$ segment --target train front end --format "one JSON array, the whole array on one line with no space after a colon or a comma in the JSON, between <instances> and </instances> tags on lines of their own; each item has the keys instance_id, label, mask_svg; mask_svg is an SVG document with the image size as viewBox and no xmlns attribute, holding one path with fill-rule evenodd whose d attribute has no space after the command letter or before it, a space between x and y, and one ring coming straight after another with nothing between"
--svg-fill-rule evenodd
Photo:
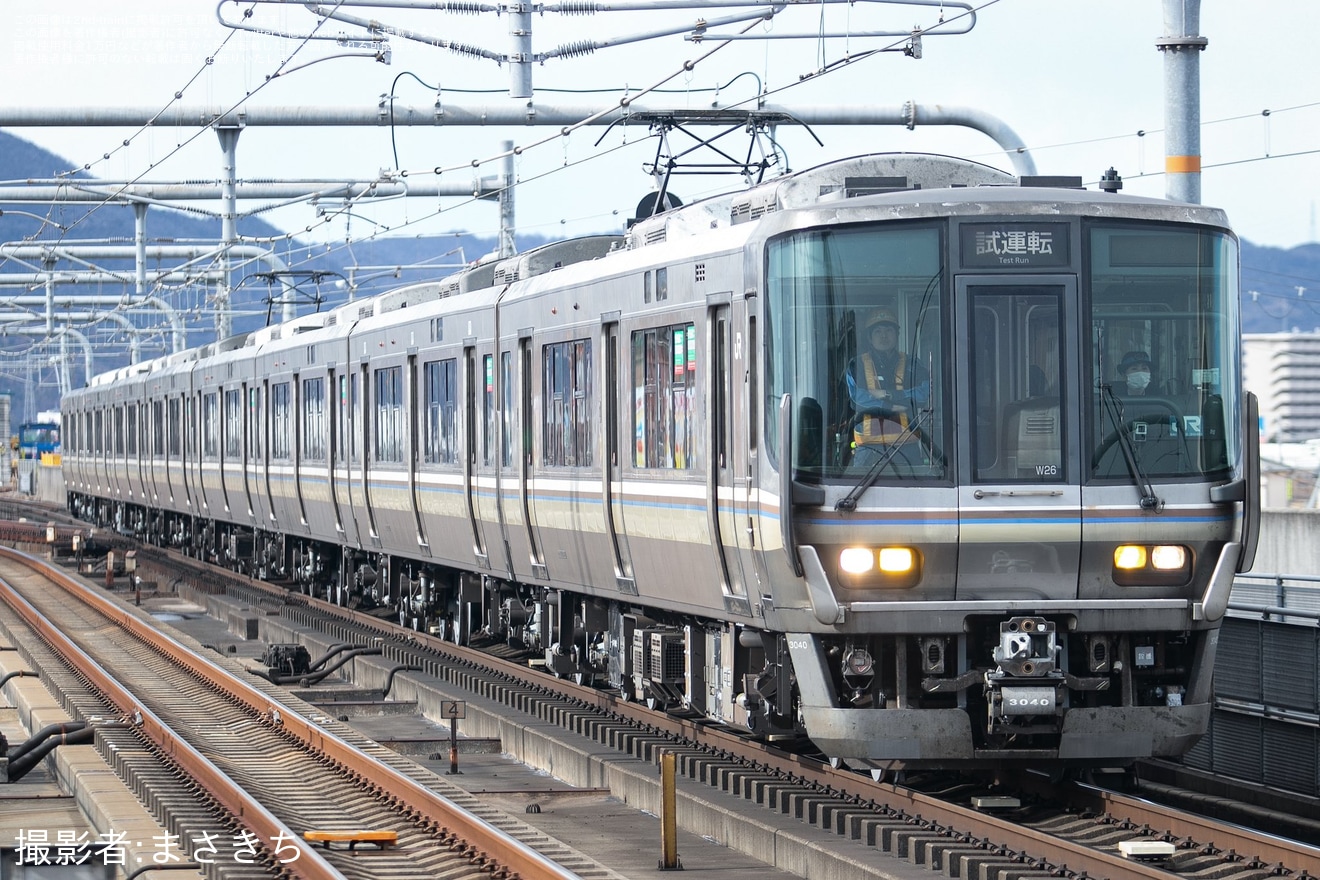
<instances>
[{"instance_id":1,"label":"train front end","mask_svg":"<svg viewBox=\"0 0 1320 880\"><path fill-rule=\"evenodd\" d=\"M1186 752L1207 729L1217 632L1235 572L1250 567L1258 512L1253 403L1241 388L1237 241L1216 209L1074 189L997 186L871 194L781 213L761 238L765 338L762 418L770 460L761 465L767 500L761 509L767 626L781 633L797 696L793 713L822 752L860 767L983 766L1013 762L1105 765ZM774 693L747 699L787 716Z\"/></svg>"}]
</instances>

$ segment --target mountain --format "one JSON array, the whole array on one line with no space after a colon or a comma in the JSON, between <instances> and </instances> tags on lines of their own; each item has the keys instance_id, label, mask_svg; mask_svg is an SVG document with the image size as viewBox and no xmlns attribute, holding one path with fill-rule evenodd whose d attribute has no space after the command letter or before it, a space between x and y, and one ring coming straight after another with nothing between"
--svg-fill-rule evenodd
<instances>
[{"instance_id":1,"label":"mountain","mask_svg":"<svg viewBox=\"0 0 1320 880\"><path fill-rule=\"evenodd\" d=\"M498 248L497 239L456 233L430 237L384 238L355 242L351 251L340 250L328 254L298 242L280 245L276 255L302 273L292 278L300 294L299 313L309 310L319 291L328 306L344 301L347 292L334 281L353 275L359 283L357 295L368 296L412 280L449 274L461 253L469 262ZM99 244L127 246L134 242L134 213L129 206L73 203L55 207L39 204L0 204L0 241L8 245L38 244L55 245L63 241L94 241ZM33 333L27 336L14 324L0 325L0 361L0 392L10 392L12 421L15 425L36 412L58 408L59 388L48 348L39 344L44 308L28 305L32 322L23 322ZM69 161L5 131L0 131L0 185L55 178L73 167ZM269 299L281 289L276 281L255 275L270 269L259 265L240 280L236 277L232 300L234 333L249 331L279 318L281 308ZM215 242L221 229L218 218L153 205L147 215L148 244ZM185 323L189 347L213 340L216 328L201 293L193 292L160 296L176 307ZM128 281L82 282L79 292L118 295L133 288L134 261L97 258L95 264L122 274ZM357 266L399 266L429 262L451 266L426 276L418 273L352 273L345 263L353 260ZM0 275L33 275L44 269L39 258L0 255ZM93 370L100 372L128 363L128 349L97 345ZM245 217L238 220L239 235L257 238L276 237L284 233L259 218ZM0 290L2 298L41 296L44 286L36 280L29 284ZM160 336L142 345L144 358L163 353L165 344ZM82 382L82 361L75 351L71 381ZM518 238L522 250L543 243L544 238ZM63 271L87 268L61 260L55 268ZM66 293L72 285L60 284L55 294ZM81 172L71 177L83 180L93 179ZM324 273L317 280L308 273Z\"/></svg>"},{"instance_id":2,"label":"mountain","mask_svg":"<svg viewBox=\"0 0 1320 880\"><path fill-rule=\"evenodd\" d=\"M1243 306L1243 328L1245 332L1264 333L1291 331L1320 331L1320 243L1312 243L1285 249L1257 246L1245 241L1242 245L1241 275Z\"/></svg>"}]
</instances>

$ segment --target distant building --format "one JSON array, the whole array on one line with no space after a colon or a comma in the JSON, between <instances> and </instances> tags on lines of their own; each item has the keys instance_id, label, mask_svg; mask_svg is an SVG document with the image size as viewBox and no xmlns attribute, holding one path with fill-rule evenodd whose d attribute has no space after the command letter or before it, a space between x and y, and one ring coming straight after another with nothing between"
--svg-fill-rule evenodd
<instances>
[{"instance_id":1,"label":"distant building","mask_svg":"<svg viewBox=\"0 0 1320 880\"><path fill-rule=\"evenodd\" d=\"M1312 508L1320 507L1320 439L1303 443L1261 443L1262 506L1267 509Z\"/></svg>"},{"instance_id":2,"label":"distant building","mask_svg":"<svg viewBox=\"0 0 1320 880\"><path fill-rule=\"evenodd\" d=\"M1259 397L1262 422L1262 440L1270 442L1302 442L1320 437L1320 331L1294 332L1266 334L1250 333L1243 335L1245 387Z\"/></svg>"}]
</instances>

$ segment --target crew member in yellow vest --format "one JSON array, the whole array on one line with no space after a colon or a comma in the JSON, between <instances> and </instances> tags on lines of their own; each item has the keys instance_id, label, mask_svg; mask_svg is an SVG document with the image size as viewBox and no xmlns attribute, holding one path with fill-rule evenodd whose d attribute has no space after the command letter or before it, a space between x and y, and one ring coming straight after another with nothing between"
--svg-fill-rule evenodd
<instances>
[{"instance_id":1,"label":"crew member in yellow vest","mask_svg":"<svg viewBox=\"0 0 1320 880\"><path fill-rule=\"evenodd\" d=\"M889 308L877 308L867 316L859 344L860 354L850 363L846 376L848 392L855 412L853 464L867 467L883 453L887 445L913 438L904 436L910 420L929 401L929 380L925 369L918 361L909 358L900 348L901 328L895 315Z\"/></svg>"}]
</instances>

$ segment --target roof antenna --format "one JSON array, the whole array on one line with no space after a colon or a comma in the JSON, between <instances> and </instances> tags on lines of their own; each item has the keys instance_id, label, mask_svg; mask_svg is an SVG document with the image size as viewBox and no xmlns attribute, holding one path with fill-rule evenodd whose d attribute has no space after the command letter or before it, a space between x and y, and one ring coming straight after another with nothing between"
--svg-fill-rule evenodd
<instances>
[{"instance_id":1,"label":"roof antenna","mask_svg":"<svg viewBox=\"0 0 1320 880\"><path fill-rule=\"evenodd\" d=\"M1112 166L1101 176L1099 183L1099 188L1103 191L1109 193L1114 193L1122 189L1122 178Z\"/></svg>"}]
</instances>

